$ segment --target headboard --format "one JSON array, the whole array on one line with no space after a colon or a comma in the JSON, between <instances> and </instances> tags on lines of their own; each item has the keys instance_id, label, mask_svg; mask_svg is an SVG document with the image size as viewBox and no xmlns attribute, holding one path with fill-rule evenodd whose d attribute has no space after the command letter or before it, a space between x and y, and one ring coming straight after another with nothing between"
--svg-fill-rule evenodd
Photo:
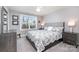
<instances>
[{"instance_id":1,"label":"headboard","mask_svg":"<svg viewBox=\"0 0 79 59\"><path fill-rule=\"evenodd\" d=\"M55 27L63 27L63 32L65 28L65 22L54 22L52 23L46 23L44 27L52 26Z\"/></svg>"}]
</instances>

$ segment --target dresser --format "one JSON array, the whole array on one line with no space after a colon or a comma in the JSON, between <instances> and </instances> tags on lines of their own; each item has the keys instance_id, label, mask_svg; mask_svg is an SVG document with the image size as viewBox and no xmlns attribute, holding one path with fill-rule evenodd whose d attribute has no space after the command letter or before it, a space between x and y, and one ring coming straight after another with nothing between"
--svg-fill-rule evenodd
<instances>
[{"instance_id":1,"label":"dresser","mask_svg":"<svg viewBox=\"0 0 79 59\"><path fill-rule=\"evenodd\" d=\"M71 44L72 45L76 46L77 49L78 45L78 43L77 45L79 38L79 34L78 33L74 33L64 32L63 35L63 43Z\"/></svg>"},{"instance_id":2,"label":"dresser","mask_svg":"<svg viewBox=\"0 0 79 59\"><path fill-rule=\"evenodd\" d=\"M0 52L16 52L17 51L17 47L16 42L17 44L16 36L16 32L9 32L11 33L6 33L0 34Z\"/></svg>"}]
</instances>

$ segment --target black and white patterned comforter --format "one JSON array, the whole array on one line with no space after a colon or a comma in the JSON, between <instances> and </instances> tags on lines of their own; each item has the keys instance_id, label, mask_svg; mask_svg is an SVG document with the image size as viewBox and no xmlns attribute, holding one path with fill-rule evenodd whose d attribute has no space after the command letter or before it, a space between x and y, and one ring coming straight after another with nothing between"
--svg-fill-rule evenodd
<instances>
[{"instance_id":1,"label":"black and white patterned comforter","mask_svg":"<svg viewBox=\"0 0 79 59\"><path fill-rule=\"evenodd\" d=\"M29 38L29 40L30 38L32 42L34 42L36 49L37 47L37 52L40 52L44 50L46 48L44 47L53 42L54 42L54 41L59 39L62 38L62 33L58 32L49 31L43 30L36 30L34 31L28 31L27 35Z\"/></svg>"}]
</instances>

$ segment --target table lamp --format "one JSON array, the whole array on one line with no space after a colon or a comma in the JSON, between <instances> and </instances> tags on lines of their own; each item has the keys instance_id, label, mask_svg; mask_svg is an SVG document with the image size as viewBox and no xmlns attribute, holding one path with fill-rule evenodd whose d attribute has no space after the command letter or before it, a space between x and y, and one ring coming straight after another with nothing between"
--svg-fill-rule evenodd
<instances>
[{"instance_id":1,"label":"table lamp","mask_svg":"<svg viewBox=\"0 0 79 59\"><path fill-rule=\"evenodd\" d=\"M75 20L70 20L68 21L68 25L70 28L70 32L74 33L73 32L73 28L74 28L76 24Z\"/></svg>"},{"instance_id":2,"label":"table lamp","mask_svg":"<svg viewBox=\"0 0 79 59\"><path fill-rule=\"evenodd\" d=\"M41 28L43 28L45 24L45 21L42 21L41 24Z\"/></svg>"}]
</instances>

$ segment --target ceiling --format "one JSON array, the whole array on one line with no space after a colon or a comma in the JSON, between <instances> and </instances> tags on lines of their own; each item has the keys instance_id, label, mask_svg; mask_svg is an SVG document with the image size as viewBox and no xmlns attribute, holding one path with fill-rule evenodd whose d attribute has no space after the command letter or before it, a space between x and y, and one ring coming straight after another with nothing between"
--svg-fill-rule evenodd
<instances>
[{"instance_id":1,"label":"ceiling","mask_svg":"<svg viewBox=\"0 0 79 59\"><path fill-rule=\"evenodd\" d=\"M37 6L9 6L7 7L11 10L17 11L22 13L26 13L34 15L38 15L42 16L50 14L50 13L62 8L63 7L55 6L41 6L41 11L40 12L36 12L36 10Z\"/></svg>"}]
</instances>

